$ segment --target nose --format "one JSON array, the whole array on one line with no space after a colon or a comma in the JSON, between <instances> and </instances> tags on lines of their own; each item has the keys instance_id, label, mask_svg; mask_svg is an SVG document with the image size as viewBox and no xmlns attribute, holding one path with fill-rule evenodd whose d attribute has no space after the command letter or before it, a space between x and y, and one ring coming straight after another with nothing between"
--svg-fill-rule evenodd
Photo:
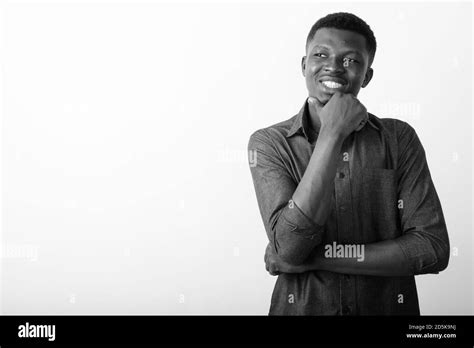
<instances>
[{"instance_id":1,"label":"nose","mask_svg":"<svg viewBox=\"0 0 474 348\"><path fill-rule=\"evenodd\" d=\"M334 58L327 59L324 68L325 71L328 72L336 73L340 73L344 72L344 69L343 62L336 58L336 57L332 57Z\"/></svg>"}]
</instances>

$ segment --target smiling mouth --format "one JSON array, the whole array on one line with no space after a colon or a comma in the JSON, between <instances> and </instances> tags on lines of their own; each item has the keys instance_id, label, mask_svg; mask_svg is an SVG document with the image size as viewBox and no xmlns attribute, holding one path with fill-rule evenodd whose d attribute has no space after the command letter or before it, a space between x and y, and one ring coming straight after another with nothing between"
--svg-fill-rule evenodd
<instances>
[{"instance_id":1,"label":"smiling mouth","mask_svg":"<svg viewBox=\"0 0 474 348\"><path fill-rule=\"evenodd\" d=\"M332 81L322 81L321 83L326 87L332 89L338 89L343 87L345 85Z\"/></svg>"}]
</instances>

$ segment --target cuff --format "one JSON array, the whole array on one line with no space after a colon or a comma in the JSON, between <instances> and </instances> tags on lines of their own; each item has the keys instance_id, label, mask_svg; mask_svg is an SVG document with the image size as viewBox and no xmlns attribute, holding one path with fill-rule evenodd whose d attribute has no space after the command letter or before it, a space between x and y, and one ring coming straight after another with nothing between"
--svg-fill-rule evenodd
<instances>
[{"instance_id":1,"label":"cuff","mask_svg":"<svg viewBox=\"0 0 474 348\"><path fill-rule=\"evenodd\" d=\"M438 262L435 251L429 242L418 233L416 232L410 232L394 240L398 243L398 244L404 253L414 274L419 274L424 273L424 271Z\"/></svg>"},{"instance_id":2,"label":"cuff","mask_svg":"<svg viewBox=\"0 0 474 348\"><path fill-rule=\"evenodd\" d=\"M293 233L302 237L307 238L311 240L322 239L322 235L324 231L324 226L322 225L316 224L313 220L306 216L293 200L290 200L284 214L280 217L284 219L284 223L288 226L288 230Z\"/></svg>"}]
</instances>

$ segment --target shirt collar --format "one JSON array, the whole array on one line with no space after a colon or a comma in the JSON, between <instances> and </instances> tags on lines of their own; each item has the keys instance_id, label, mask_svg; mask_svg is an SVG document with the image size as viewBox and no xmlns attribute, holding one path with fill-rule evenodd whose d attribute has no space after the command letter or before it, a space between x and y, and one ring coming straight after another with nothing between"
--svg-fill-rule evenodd
<instances>
[{"instance_id":1,"label":"shirt collar","mask_svg":"<svg viewBox=\"0 0 474 348\"><path fill-rule=\"evenodd\" d=\"M304 104L296 116L291 127L288 132L286 138L290 137L299 132L302 132L305 137L309 141L308 135L310 134L308 120L309 114L307 98ZM380 131L379 127L376 125L377 121L374 115L369 113L369 118L367 123L375 129Z\"/></svg>"},{"instance_id":2,"label":"shirt collar","mask_svg":"<svg viewBox=\"0 0 474 348\"><path fill-rule=\"evenodd\" d=\"M307 132L304 131L303 122L303 118L306 118L308 115L307 105L307 101L306 100L304 104L296 116L291 127L288 132L287 137L290 137L298 132L302 131L306 136Z\"/></svg>"}]
</instances>

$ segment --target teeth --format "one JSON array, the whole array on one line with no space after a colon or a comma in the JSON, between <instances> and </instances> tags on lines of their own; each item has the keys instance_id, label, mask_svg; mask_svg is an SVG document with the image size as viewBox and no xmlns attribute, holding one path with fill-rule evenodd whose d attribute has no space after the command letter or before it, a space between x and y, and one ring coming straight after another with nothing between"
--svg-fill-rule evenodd
<instances>
[{"instance_id":1,"label":"teeth","mask_svg":"<svg viewBox=\"0 0 474 348\"><path fill-rule=\"evenodd\" d=\"M336 83L338 82L330 81L323 81L322 84L329 88L338 88L342 87L342 84Z\"/></svg>"}]
</instances>

